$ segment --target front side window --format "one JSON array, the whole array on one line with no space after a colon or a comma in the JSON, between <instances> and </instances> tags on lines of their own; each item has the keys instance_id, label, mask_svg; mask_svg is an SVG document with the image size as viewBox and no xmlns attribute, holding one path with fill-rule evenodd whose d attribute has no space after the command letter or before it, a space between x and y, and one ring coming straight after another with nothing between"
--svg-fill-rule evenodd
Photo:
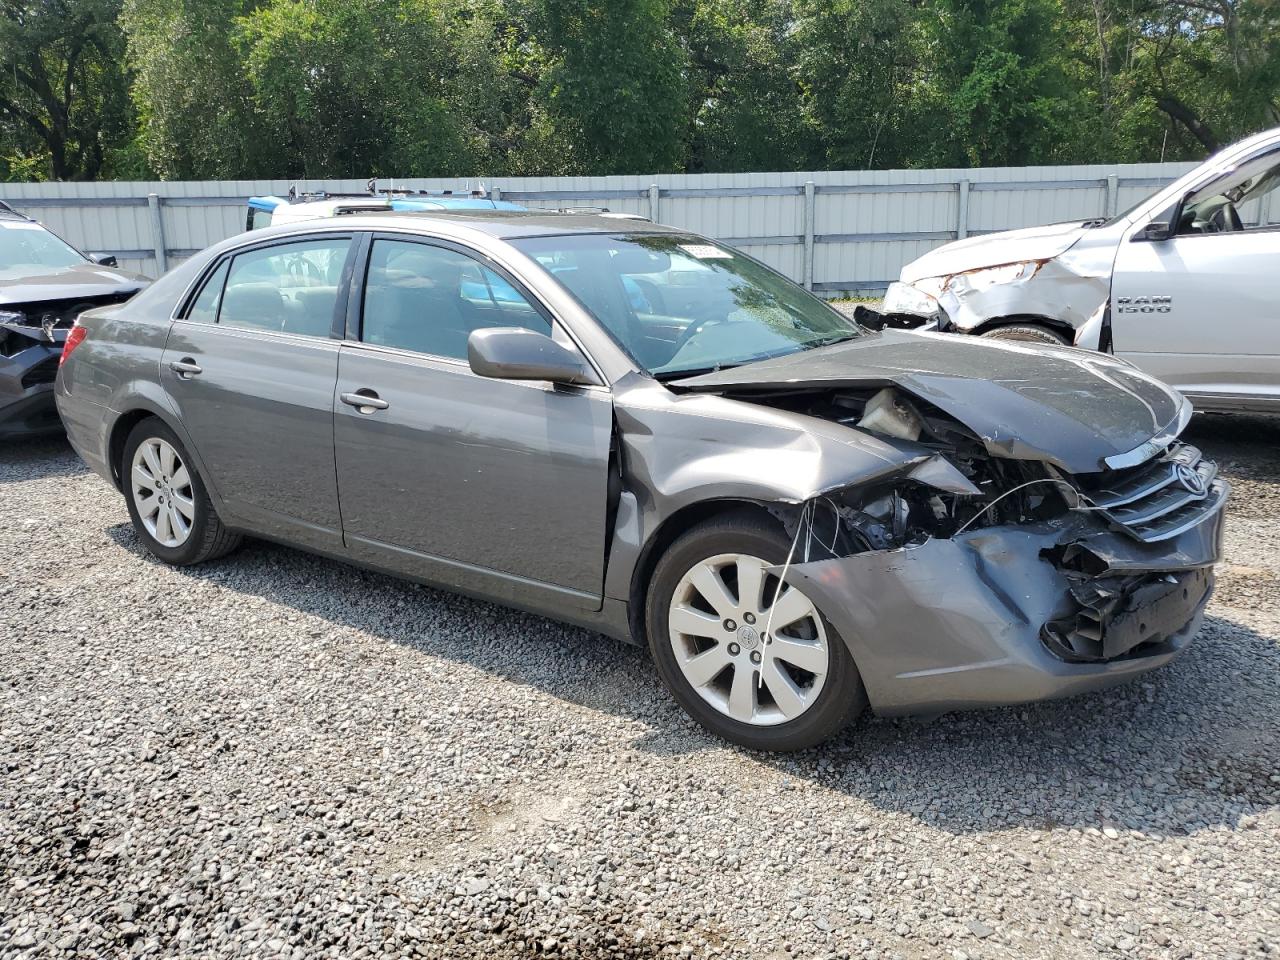
<instances>
[{"instance_id":1,"label":"front side window","mask_svg":"<svg viewBox=\"0 0 1280 960\"><path fill-rule=\"evenodd\" d=\"M740 254L701 238L672 235L607 235L588 234L517 239L511 242L567 288L644 370L663 379L789 354L860 336L860 328L828 305L772 270Z\"/></svg>"},{"instance_id":2,"label":"front side window","mask_svg":"<svg viewBox=\"0 0 1280 960\"><path fill-rule=\"evenodd\" d=\"M187 315L187 319L194 322L215 323L221 301L229 265L229 261L225 261L209 276Z\"/></svg>"},{"instance_id":3,"label":"front side window","mask_svg":"<svg viewBox=\"0 0 1280 960\"><path fill-rule=\"evenodd\" d=\"M550 323L519 290L478 260L451 249L417 242L377 239L371 249L364 296L362 341L437 356L465 360L470 332L490 327L522 327L550 335Z\"/></svg>"},{"instance_id":4,"label":"front side window","mask_svg":"<svg viewBox=\"0 0 1280 960\"><path fill-rule=\"evenodd\" d=\"M310 240L272 246L242 253L232 259L226 279L217 322L222 325L328 338L332 328L342 271L351 243L349 238Z\"/></svg>"},{"instance_id":5,"label":"front side window","mask_svg":"<svg viewBox=\"0 0 1280 960\"><path fill-rule=\"evenodd\" d=\"M1200 234L1227 233L1274 228L1272 222L1280 213L1280 198L1275 190L1280 184L1280 151L1270 150L1240 162L1230 170L1194 192L1184 204L1177 230L1177 234Z\"/></svg>"},{"instance_id":6,"label":"front side window","mask_svg":"<svg viewBox=\"0 0 1280 960\"><path fill-rule=\"evenodd\" d=\"M20 221L0 223L0 277L17 277L53 273L67 268L85 264L87 259L72 247L37 223Z\"/></svg>"}]
</instances>

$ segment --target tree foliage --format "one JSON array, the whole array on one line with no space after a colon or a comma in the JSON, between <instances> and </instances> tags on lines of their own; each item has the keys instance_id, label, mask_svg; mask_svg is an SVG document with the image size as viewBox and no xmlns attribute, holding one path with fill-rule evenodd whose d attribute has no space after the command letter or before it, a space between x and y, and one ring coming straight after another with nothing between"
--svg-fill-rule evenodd
<instances>
[{"instance_id":1,"label":"tree foliage","mask_svg":"<svg viewBox=\"0 0 1280 960\"><path fill-rule=\"evenodd\" d=\"M1197 158L1247 133L1280 123L1280 4L1272 0L432 0L0 0L0 176L7 179L157 176L174 178L473 176L987 165Z\"/></svg>"}]
</instances>

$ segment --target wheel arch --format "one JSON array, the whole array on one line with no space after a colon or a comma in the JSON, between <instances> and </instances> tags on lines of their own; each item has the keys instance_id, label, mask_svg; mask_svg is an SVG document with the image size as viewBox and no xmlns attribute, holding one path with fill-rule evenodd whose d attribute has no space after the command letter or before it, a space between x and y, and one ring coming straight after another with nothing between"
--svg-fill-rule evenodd
<instances>
[{"instance_id":1,"label":"wheel arch","mask_svg":"<svg viewBox=\"0 0 1280 960\"><path fill-rule=\"evenodd\" d=\"M974 335L980 336L1002 327L1021 325L1026 325L1042 327L1064 337L1069 345L1075 343L1076 328L1066 321L1045 315L1037 314L1012 314L988 319L965 332Z\"/></svg>"},{"instance_id":2,"label":"wheel arch","mask_svg":"<svg viewBox=\"0 0 1280 960\"><path fill-rule=\"evenodd\" d=\"M628 601L628 614L629 626L634 642L640 645L646 644L645 609L653 572L660 558L679 536L694 526L719 516L740 511L749 511L777 522L764 502L747 498L724 497L694 502L678 509L662 520L645 539L632 571Z\"/></svg>"}]
</instances>

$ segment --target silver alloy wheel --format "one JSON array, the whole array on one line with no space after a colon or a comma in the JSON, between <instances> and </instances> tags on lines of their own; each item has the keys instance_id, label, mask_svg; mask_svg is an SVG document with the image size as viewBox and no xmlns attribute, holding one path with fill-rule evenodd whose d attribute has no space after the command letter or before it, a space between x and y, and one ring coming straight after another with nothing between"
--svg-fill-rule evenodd
<instances>
[{"instance_id":1,"label":"silver alloy wheel","mask_svg":"<svg viewBox=\"0 0 1280 960\"><path fill-rule=\"evenodd\" d=\"M189 472L175 448L163 438L150 437L140 444L134 454L131 469L131 490L137 512L148 533L162 546L173 548L182 546L189 538L194 520L194 501Z\"/></svg>"},{"instance_id":2,"label":"silver alloy wheel","mask_svg":"<svg viewBox=\"0 0 1280 960\"><path fill-rule=\"evenodd\" d=\"M765 575L768 564L756 557L739 554L721 554L698 563L681 578L672 598L668 620L670 640L679 668L694 690L717 711L735 720L758 726L770 726L796 719L814 704L825 683L830 661L827 634L820 615L811 600L795 586L784 586L774 599L778 581Z\"/></svg>"}]
</instances>

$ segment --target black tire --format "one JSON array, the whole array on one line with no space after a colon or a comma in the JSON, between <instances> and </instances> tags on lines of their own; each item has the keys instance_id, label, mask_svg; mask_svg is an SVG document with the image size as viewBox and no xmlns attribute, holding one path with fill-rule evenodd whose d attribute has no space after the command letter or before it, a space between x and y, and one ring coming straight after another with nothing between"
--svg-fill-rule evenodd
<instances>
[{"instance_id":1,"label":"black tire","mask_svg":"<svg viewBox=\"0 0 1280 960\"><path fill-rule=\"evenodd\" d=\"M705 702L682 672L671 643L668 615L679 582L696 564L721 554L736 553L756 557L772 565L785 563L791 543L780 524L772 518L748 509L720 515L687 531L668 548L656 565L647 593L646 622L650 650L661 679L684 710L708 731L731 742L756 750L791 751L809 748L835 735L867 707L867 698L860 676L848 647L827 618L819 612L826 632L829 661L825 683L812 704L799 717L766 727L736 720Z\"/></svg>"},{"instance_id":2,"label":"black tire","mask_svg":"<svg viewBox=\"0 0 1280 960\"><path fill-rule=\"evenodd\" d=\"M156 417L148 417L134 426L125 442L120 465L120 471L126 502L135 531L149 552L166 563L177 566L195 565L224 555L238 547L242 539L240 534L226 528L215 511L202 480L185 448L173 430ZM176 546L165 546L150 533L141 519L133 491L131 473L135 453L144 442L153 438L163 440L172 446L187 469L194 509L190 532L184 542Z\"/></svg>"},{"instance_id":3,"label":"black tire","mask_svg":"<svg viewBox=\"0 0 1280 960\"><path fill-rule=\"evenodd\" d=\"M1057 332L1047 327L1031 324L1011 324L1004 326L997 327L980 334L982 338L1027 342L1060 346L1070 346L1069 342Z\"/></svg>"}]
</instances>

